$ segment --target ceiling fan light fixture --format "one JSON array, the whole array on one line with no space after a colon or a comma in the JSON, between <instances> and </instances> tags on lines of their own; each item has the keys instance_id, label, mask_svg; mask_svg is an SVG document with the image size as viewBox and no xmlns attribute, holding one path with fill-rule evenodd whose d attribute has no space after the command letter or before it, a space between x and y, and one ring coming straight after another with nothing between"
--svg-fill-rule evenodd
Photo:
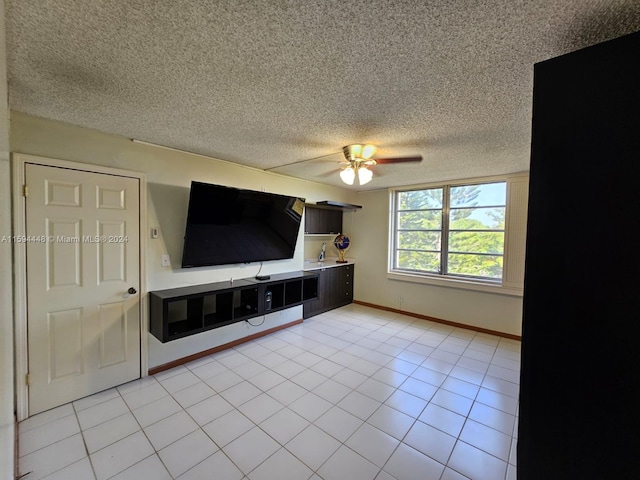
<instances>
[{"instance_id":1,"label":"ceiling fan light fixture","mask_svg":"<svg viewBox=\"0 0 640 480\"><path fill-rule=\"evenodd\" d=\"M364 145L358 144L353 144L355 145L350 145L349 148L350 155L353 159L361 157L363 146Z\"/></svg>"},{"instance_id":2,"label":"ceiling fan light fixture","mask_svg":"<svg viewBox=\"0 0 640 480\"><path fill-rule=\"evenodd\" d=\"M379 163L386 164L412 162L418 162L422 161L422 156L386 158L378 159L374 159L373 156L377 150L376 146L369 144L352 144L343 146L343 153L346 161L342 162L343 168L340 172L340 176L343 182L349 185L353 185L357 175L359 185L364 185L368 183L372 180L373 172L369 169Z\"/></svg>"},{"instance_id":3,"label":"ceiling fan light fixture","mask_svg":"<svg viewBox=\"0 0 640 480\"><path fill-rule=\"evenodd\" d=\"M352 166L348 166L348 167L340 171L340 176L343 182L348 185L353 185L355 179L356 173L353 167Z\"/></svg>"},{"instance_id":4,"label":"ceiling fan light fixture","mask_svg":"<svg viewBox=\"0 0 640 480\"><path fill-rule=\"evenodd\" d=\"M363 146L362 145L362 149L361 156L362 158L367 160L371 158L375 153L377 148L373 145L368 144Z\"/></svg>"},{"instance_id":5,"label":"ceiling fan light fixture","mask_svg":"<svg viewBox=\"0 0 640 480\"><path fill-rule=\"evenodd\" d=\"M360 185L364 185L372 180L373 174L373 172L364 166L360 166L357 171L358 175L358 180Z\"/></svg>"},{"instance_id":6,"label":"ceiling fan light fixture","mask_svg":"<svg viewBox=\"0 0 640 480\"><path fill-rule=\"evenodd\" d=\"M368 160L374 155L376 151L376 147L374 145L366 144L351 144L343 147L343 152L347 160L352 162L359 160Z\"/></svg>"}]
</instances>

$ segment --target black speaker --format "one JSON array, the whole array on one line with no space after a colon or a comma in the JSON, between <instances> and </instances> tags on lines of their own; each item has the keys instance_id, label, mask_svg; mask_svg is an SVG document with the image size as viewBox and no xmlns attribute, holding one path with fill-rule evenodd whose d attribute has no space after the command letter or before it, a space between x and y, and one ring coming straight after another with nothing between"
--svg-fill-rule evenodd
<instances>
[{"instance_id":1,"label":"black speaker","mask_svg":"<svg viewBox=\"0 0 640 480\"><path fill-rule=\"evenodd\" d=\"M272 292L268 290L265 293L265 310L271 310L272 306Z\"/></svg>"}]
</instances>

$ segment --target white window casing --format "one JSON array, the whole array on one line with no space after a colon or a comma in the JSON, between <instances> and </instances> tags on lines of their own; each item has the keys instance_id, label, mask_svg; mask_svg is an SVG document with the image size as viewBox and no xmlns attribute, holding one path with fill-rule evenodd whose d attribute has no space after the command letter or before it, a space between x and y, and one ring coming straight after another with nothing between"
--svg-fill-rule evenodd
<instances>
[{"instance_id":1,"label":"white window casing","mask_svg":"<svg viewBox=\"0 0 640 480\"><path fill-rule=\"evenodd\" d=\"M428 284L508 295L522 296L523 292L525 256L529 177L527 173L469 179L452 182L444 182L407 187L389 189L388 271L387 278L394 280ZM396 223L397 214L395 202L399 191L424 189L441 187L445 185L453 186L493 182L506 182L506 201L504 250L502 280L498 281L486 279L479 279L405 271L394 268L396 228Z\"/></svg>"}]
</instances>

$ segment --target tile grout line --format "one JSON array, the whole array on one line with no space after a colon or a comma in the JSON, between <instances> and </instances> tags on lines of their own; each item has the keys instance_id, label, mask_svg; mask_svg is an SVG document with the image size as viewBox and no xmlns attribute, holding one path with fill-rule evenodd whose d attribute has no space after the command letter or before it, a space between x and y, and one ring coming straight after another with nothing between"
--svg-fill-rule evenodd
<instances>
[{"instance_id":1,"label":"tile grout line","mask_svg":"<svg viewBox=\"0 0 640 480\"><path fill-rule=\"evenodd\" d=\"M490 388L483 387L492 365L507 370L512 369L492 362L498 357L504 359L507 366L513 355L497 355L500 348L500 339L495 343L477 342L493 347L491 357L484 372L459 364L464 357L470 362L481 362L477 358L465 357L464 353L471 350L482 352L471 347L473 343L480 336L477 332L472 336L463 335L455 329L432 324L394 317L369 317L368 313L357 312L354 316L340 311L340 315L326 315L323 322L313 318L286 331L281 336L267 336L228 350L222 355L212 354L209 361L203 363L201 358L194 363L194 369L216 361L226 369L218 374L233 372L235 367L254 362L257 373L249 374L253 367L247 366L247 373L240 375L241 381L220 390L212 387L207 381L216 376L202 378L186 365L178 367L174 373L169 375L158 374L163 380L153 376L156 383L160 384L166 395L180 406L180 410L147 426L147 428L180 412L184 412L198 426L195 430L174 440L163 448L169 447L199 429L218 449L187 469L182 475L221 451L228 461L242 472L245 478L283 449L316 474L343 446L360 458L375 466L379 476L382 471L391 475L384 469L401 445L415 449L404 441L418 421L456 439L443 468L441 476L449 469L457 471L448 465L456 445L460 442L467 443L459 438L469 420L472 408L477 403L514 418L514 426L518 417L502 410L478 401L478 397L483 388L496 394L510 396ZM203 426L198 422L187 409L217 395L231 405L234 411L240 414L253 425L250 430L256 427L274 441L278 448L248 472L244 472L213 439L203 430L207 425L230 412L218 416ZM307 417L301 416L309 424L285 443L281 443L260 426L285 408L299 415L290 405L280 401L269 391L286 382L290 382L305 392L303 396L311 393L330 405L311 422ZM445 391L470 400L471 404L457 436L453 437L449 433L419 419L439 391ZM316 425L317 421L334 407L350 415L354 415L339 405L347 396L357 393L376 402L376 406L366 418L355 416L361 423L343 441ZM284 446L312 425L339 443L337 447L315 470ZM397 443L381 467L372 462L351 447L347 443L364 424L392 437ZM400 439L369 422L373 416L383 405L413 420ZM245 415L239 407L264 394L281 406L258 423ZM125 403L128 412L90 427L90 429L130 413L138 425L137 431L97 450L101 450L141 431L165 469L169 470L151 441L124 395L135 392L124 392L115 386L116 397ZM398 392L414 397L425 404L417 414L408 414L386 403L392 395ZM214 393L185 407L174 395L202 383ZM260 393L237 404L229 402L221 393L243 383L256 388ZM349 391L338 400L328 399L314 392L329 380L336 381ZM171 393L163 382L188 371L198 381ZM402 386L409 380L424 383L435 389L428 399L414 394L412 390L403 390ZM247 353L257 349L257 345L266 350L259 353L266 356L274 353L282 356L286 360L269 366L262 363ZM449 379L472 385L478 389L472 398L443 386ZM285 379L281 382L264 388L255 384L251 380L269 371ZM444 376L438 386L413 376L420 367ZM73 411L94 476L98 479L78 415L77 405L72 404ZM353 372L363 376L363 381L346 384L334 378L340 372ZM483 374L479 384L464 376L460 377L451 375L456 367ZM451 367L446 375L425 365L428 359L449 363ZM273 369L290 362L303 369L292 375L284 375ZM384 369L403 377L401 382L395 381L391 384L376 377ZM291 379L301 374L312 374L322 377L321 383L309 383L300 378L301 384ZM332 370L313 369L324 361L340 367L334 374L326 375ZM430 333L438 340L436 346L415 341ZM246 360L236 365L231 358L228 366L220 360L234 355L241 355ZM381 400L375 389L378 383L392 391ZM483 453L499 460L507 465L506 476L512 464L477 447L470 445ZM484 427L489 428L510 438L513 445L515 436L506 434L490 425L477 422ZM372 391L358 390L368 381L376 382ZM331 358L342 353L353 356L336 361ZM290 349L289 355L283 355L278 351L294 346L299 352ZM455 357L455 364L443 359L450 355ZM143 404L136 408L141 408L161 399L162 397ZM114 399L110 398L86 408L94 407ZM150 455L123 470L127 470L147 459ZM437 404L432 404L458 415L455 411ZM495 377L499 381L513 383L501 377ZM390 364L398 361L403 362L394 368ZM244 433L225 444L227 445L241 437ZM385 345L389 347L386 352L379 349ZM386 355L390 358L385 362L381 355ZM423 353L426 348L432 349L428 354ZM439 464L444 465L427 454L426 456L434 460ZM388 353L389 349L398 351L393 354ZM356 362L367 362L361 364L354 368ZM457 353L463 343L465 348ZM414 345L422 348L410 349ZM515 352L507 347L505 351ZM324 353L315 353L324 349ZM351 338L348 342L343 337ZM308 355L316 355L317 359ZM303 362L302 355L306 355Z\"/></svg>"}]
</instances>

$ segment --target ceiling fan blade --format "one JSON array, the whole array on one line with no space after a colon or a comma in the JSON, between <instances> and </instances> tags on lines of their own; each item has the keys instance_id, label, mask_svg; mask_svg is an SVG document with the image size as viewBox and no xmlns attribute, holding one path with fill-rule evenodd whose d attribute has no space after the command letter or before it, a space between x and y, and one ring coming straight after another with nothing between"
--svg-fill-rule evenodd
<instances>
[{"instance_id":1,"label":"ceiling fan blade","mask_svg":"<svg viewBox=\"0 0 640 480\"><path fill-rule=\"evenodd\" d=\"M338 174L343 169L341 168L337 168L339 169L334 169L328 172L316 175L316 178L325 178Z\"/></svg>"},{"instance_id":2,"label":"ceiling fan blade","mask_svg":"<svg viewBox=\"0 0 640 480\"><path fill-rule=\"evenodd\" d=\"M422 156L413 156L411 157L403 157L375 159L376 163L379 164L403 163L416 162L422 162Z\"/></svg>"},{"instance_id":3,"label":"ceiling fan blade","mask_svg":"<svg viewBox=\"0 0 640 480\"><path fill-rule=\"evenodd\" d=\"M337 156L341 155L341 152L333 152L331 153L311 158L304 159L291 162L290 163L282 164L271 167L266 168L265 171L268 171L282 168L305 163L310 162L318 163L318 161L325 162L330 162L332 163L336 160L330 159L329 161L329 157Z\"/></svg>"}]
</instances>

